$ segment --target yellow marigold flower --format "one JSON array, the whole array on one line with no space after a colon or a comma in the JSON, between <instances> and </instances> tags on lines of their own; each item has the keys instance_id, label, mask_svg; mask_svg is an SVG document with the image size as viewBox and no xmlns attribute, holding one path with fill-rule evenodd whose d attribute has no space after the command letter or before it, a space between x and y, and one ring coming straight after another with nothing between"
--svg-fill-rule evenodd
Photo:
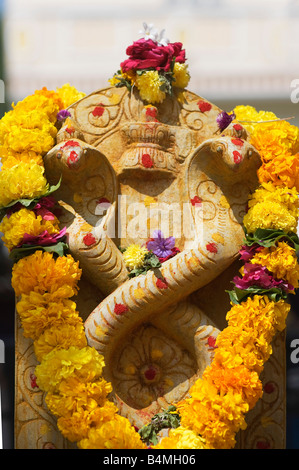
<instances>
[{"instance_id":1,"label":"yellow marigold flower","mask_svg":"<svg viewBox=\"0 0 299 470\"><path fill-rule=\"evenodd\" d=\"M44 176L44 168L33 161L27 162L20 162L16 165L8 169L2 170L0 172L0 206L5 207L10 203L19 199L32 199L44 195L47 191L49 186L45 177Z\"/></svg>"},{"instance_id":2,"label":"yellow marigold flower","mask_svg":"<svg viewBox=\"0 0 299 470\"><path fill-rule=\"evenodd\" d=\"M3 145L9 147L12 151L20 153L32 151L38 154L44 155L46 153L54 146L55 142L55 137L52 131L58 131L49 125L43 128L42 130L37 128L32 129L30 128L12 127L10 131L6 136Z\"/></svg>"},{"instance_id":3,"label":"yellow marigold flower","mask_svg":"<svg viewBox=\"0 0 299 470\"><path fill-rule=\"evenodd\" d=\"M65 83L61 88L57 88L57 90L56 91L63 104L62 109L64 109L68 107L77 101L83 98L86 94L82 92L79 92L73 85L72 87L69 83Z\"/></svg>"},{"instance_id":4,"label":"yellow marigold flower","mask_svg":"<svg viewBox=\"0 0 299 470\"><path fill-rule=\"evenodd\" d=\"M28 96L22 100L17 103L16 105L12 104L14 114L20 113L24 113L32 111L40 112L46 115L53 124L56 120L57 113L62 107L62 103L57 93L52 91L47 90L44 86L41 90L36 90L34 94Z\"/></svg>"},{"instance_id":5,"label":"yellow marigold flower","mask_svg":"<svg viewBox=\"0 0 299 470\"><path fill-rule=\"evenodd\" d=\"M78 447L82 449L146 449L146 445L142 443L141 438L129 421L129 420L119 415L115 415L114 419L103 423L99 428L91 428L87 438L78 442Z\"/></svg>"},{"instance_id":6,"label":"yellow marigold flower","mask_svg":"<svg viewBox=\"0 0 299 470\"><path fill-rule=\"evenodd\" d=\"M123 79L129 82L131 85L135 84L136 78L136 73L132 70L130 70L126 72L122 72L122 70L119 74L115 74L112 78L108 80L111 86L115 86L119 84L121 81Z\"/></svg>"},{"instance_id":7,"label":"yellow marigold flower","mask_svg":"<svg viewBox=\"0 0 299 470\"><path fill-rule=\"evenodd\" d=\"M32 164L33 162L43 167L43 160L42 156L32 151L19 153L15 152L8 148L1 146L0 149L0 157L2 164L2 168L1 166L2 171L9 169L17 165L21 162L29 164L30 163Z\"/></svg>"},{"instance_id":8,"label":"yellow marigold flower","mask_svg":"<svg viewBox=\"0 0 299 470\"><path fill-rule=\"evenodd\" d=\"M276 186L271 182L264 183L258 188L257 188L249 200L248 205L249 209L253 206L258 203L267 202L277 202L286 206L291 215L297 218L298 216L299 200L298 193L295 187L289 188L285 186Z\"/></svg>"},{"instance_id":9,"label":"yellow marigold flower","mask_svg":"<svg viewBox=\"0 0 299 470\"><path fill-rule=\"evenodd\" d=\"M17 302L16 309L20 317L24 336L37 340L42 333L47 329L55 325L57 328L60 325L67 323L71 325L76 325L78 322L78 313L76 309L76 303L68 299L63 298L54 300L50 298L51 294L43 294L32 292L29 295L23 294L20 301Z\"/></svg>"},{"instance_id":10,"label":"yellow marigold flower","mask_svg":"<svg viewBox=\"0 0 299 470\"><path fill-rule=\"evenodd\" d=\"M211 381L218 390L221 395L230 391L234 391L236 393L241 394L243 398L248 404L250 408L253 408L258 399L262 396L263 391L262 388L262 384L257 373L248 369L248 368L242 365L231 368L221 366L218 362L214 361L204 372L203 379Z\"/></svg>"},{"instance_id":11,"label":"yellow marigold flower","mask_svg":"<svg viewBox=\"0 0 299 470\"><path fill-rule=\"evenodd\" d=\"M136 81L135 83L139 91L141 99L153 104L155 103L159 103L163 102L167 94L161 90L161 86L164 84L160 77L158 72L155 70L150 70L136 76Z\"/></svg>"},{"instance_id":12,"label":"yellow marigold flower","mask_svg":"<svg viewBox=\"0 0 299 470\"><path fill-rule=\"evenodd\" d=\"M217 388L209 382L202 379L198 379L189 391L191 397L177 404L177 409L181 417L181 426L188 428L201 435L205 442L207 448L218 448L222 449L234 447L235 443L235 434L241 429L246 429L245 415L249 409L249 405L243 399L241 394L230 392L222 396L218 392Z\"/></svg>"},{"instance_id":13,"label":"yellow marigold flower","mask_svg":"<svg viewBox=\"0 0 299 470\"><path fill-rule=\"evenodd\" d=\"M203 439L191 430L185 428L181 426L175 429L170 429L168 437L164 437L157 445L153 446L153 449L205 449L206 447Z\"/></svg>"},{"instance_id":14,"label":"yellow marigold flower","mask_svg":"<svg viewBox=\"0 0 299 470\"><path fill-rule=\"evenodd\" d=\"M34 349L35 355L38 361L41 362L43 357L51 351L55 349L68 349L71 345L80 348L87 346L87 342L82 318L78 314L77 318L77 322L73 324L64 323L57 325L55 324L49 328L48 328L40 335L38 339L34 341Z\"/></svg>"},{"instance_id":15,"label":"yellow marigold flower","mask_svg":"<svg viewBox=\"0 0 299 470\"><path fill-rule=\"evenodd\" d=\"M59 233L59 227L56 217L53 221L49 220L44 220L40 215L36 216L34 212L25 208L14 213L9 217L5 216L0 226L0 230L4 235L2 239L6 247L10 250L19 245L22 241L25 234L36 236L39 235L46 230L50 234Z\"/></svg>"},{"instance_id":16,"label":"yellow marigold flower","mask_svg":"<svg viewBox=\"0 0 299 470\"><path fill-rule=\"evenodd\" d=\"M299 152L293 155L289 152L285 152L273 158L269 161L262 164L258 170L258 177L261 184L265 182L273 182L274 186L283 185L289 188L295 187L299 193Z\"/></svg>"},{"instance_id":17,"label":"yellow marigold flower","mask_svg":"<svg viewBox=\"0 0 299 470\"><path fill-rule=\"evenodd\" d=\"M177 62L175 62L173 71L174 73L174 77L175 81L173 82L173 86L179 88L186 88L190 80L190 75L188 71L188 67L186 64L182 64Z\"/></svg>"},{"instance_id":18,"label":"yellow marigold flower","mask_svg":"<svg viewBox=\"0 0 299 470\"><path fill-rule=\"evenodd\" d=\"M262 371L264 364L272 352L272 348L271 343L277 330L281 330L285 327L285 322L290 306L281 300L277 302L270 301L268 297L256 295L239 304L234 305L227 314L228 327L226 328L218 335L216 340L217 348L215 352L214 360L224 367L230 368L237 367L243 364L246 367L259 373Z\"/></svg>"},{"instance_id":19,"label":"yellow marigold flower","mask_svg":"<svg viewBox=\"0 0 299 470\"><path fill-rule=\"evenodd\" d=\"M94 381L85 383L81 381L76 377L70 376L69 378L61 381L57 389L54 393L48 393L46 399L46 403L51 412L56 416L65 417L70 417L77 411L87 411L90 415L87 417L89 425L98 425L104 419L111 419L116 412L117 414L117 407L106 399L108 394L112 392L112 384L101 378ZM106 408L106 410L101 410L102 406Z\"/></svg>"},{"instance_id":20,"label":"yellow marigold flower","mask_svg":"<svg viewBox=\"0 0 299 470\"><path fill-rule=\"evenodd\" d=\"M61 381L67 379L72 376L86 382L94 380L101 377L104 364L104 358L93 348L88 346L84 348L79 348L72 346L67 350L56 350L52 351L43 358L43 362L36 367L35 371L38 386L44 391L53 393L57 390Z\"/></svg>"},{"instance_id":21,"label":"yellow marigold flower","mask_svg":"<svg viewBox=\"0 0 299 470\"><path fill-rule=\"evenodd\" d=\"M24 294L28 294L32 291L41 293L48 292L58 292L62 293L61 289L68 285L72 290L71 296L77 293L77 284L81 276L82 271L79 267L79 262L75 261L71 255L54 258L53 254L45 252L41 250L38 250L31 255L21 259L13 265L12 272L12 286L17 296Z\"/></svg>"},{"instance_id":22,"label":"yellow marigold flower","mask_svg":"<svg viewBox=\"0 0 299 470\"><path fill-rule=\"evenodd\" d=\"M245 129L251 134L252 134L254 130L258 125L256 122L261 121L267 121L277 119L277 117L273 112L260 111L258 112L254 107L250 106L243 105L239 105L234 108L234 112L236 116L236 120L241 122ZM248 120L249 121L253 121L252 125Z\"/></svg>"},{"instance_id":23,"label":"yellow marigold flower","mask_svg":"<svg viewBox=\"0 0 299 470\"><path fill-rule=\"evenodd\" d=\"M85 410L81 407L70 416L60 417L57 422L58 427L63 436L72 442L77 442L87 438L91 428L95 429L112 420L118 411L116 405L108 401L102 407L98 406L91 411Z\"/></svg>"},{"instance_id":24,"label":"yellow marigold flower","mask_svg":"<svg viewBox=\"0 0 299 470\"><path fill-rule=\"evenodd\" d=\"M244 216L243 223L248 233L254 233L258 228L267 229L278 229L288 233L289 232L296 232L297 226L297 217L296 217L290 213L286 205L276 202L264 201L266 202L260 202L252 206L246 215Z\"/></svg>"},{"instance_id":25,"label":"yellow marigold flower","mask_svg":"<svg viewBox=\"0 0 299 470\"><path fill-rule=\"evenodd\" d=\"M127 268L131 270L142 267L144 260L145 257L148 252L146 248L136 244L132 244L124 251L123 256Z\"/></svg>"},{"instance_id":26,"label":"yellow marigold flower","mask_svg":"<svg viewBox=\"0 0 299 470\"><path fill-rule=\"evenodd\" d=\"M258 264L266 267L273 275L277 279L282 279L286 281L296 289L299 285L298 283L299 277L299 266L295 249L293 248L285 242L279 242L278 245L268 248L263 248L257 253L254 256L251 260L251 264Z\"/></svg>"}]
</instances>

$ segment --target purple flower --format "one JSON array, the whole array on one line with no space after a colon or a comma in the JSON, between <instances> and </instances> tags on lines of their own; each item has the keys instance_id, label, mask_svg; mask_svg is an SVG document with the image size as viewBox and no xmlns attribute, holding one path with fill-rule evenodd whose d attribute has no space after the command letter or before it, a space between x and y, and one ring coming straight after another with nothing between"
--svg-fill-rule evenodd
<instances>
[{"instance_id":1,"label":"purple flower","mask_svg":"<svg viewBox=\"0 0 299 470\"><path fill-rule=\"evenodd\" d=\"M229 114L224 111L223 111L219 113L216 119L218 126L221 132L229 126L229 125L235 118L236 117L234 113L230 114Z\"/></svg>"},{"instance_id":2,"label":"purple flower","mask_svg":"<svg viewBox=\"0 0 299 470\"><path fill-rule=\"evenodd\" d=\"M267 269L266 267L256 264L245 263L244 268L244 273L242 278L238 277L239 276L234 277L233 281L236 287L240 289L245 290L250 287L254 286L266 289L276 288L280 288L286 291L292 290L295 288L283 280L275 280L271 273Z\"/></svg>"},{"instance_id":3,"label":"purple flower","mask_svg":"<svg viewBox=\"0 0 299 470\"><path fill-rule=\"evenodd\" d=\"M27 245L46 246L52 245L56 244L59 240L65 236L66 232L66 227L64 227L59 233L55 234L49 234L47 230L38 235L31 235L26 233L24 234L22 242L18 246L18 248L25 244Z\"/></svg>"},{"instance_id":4,"label":"purple flower","mask_svg":"<svg viewBox=\"0 0 299 470\"><path fill-rule=\"evenodd\" d=\"M64 121L67 117L71 117L71 113L69 111L65 110L60 110L57 114L56 119L59 121Z\"/></svg>"},{"instance_id":5,"label":"purple flower","mask_svg":"<svg viewBox=\"0 0 299 470\"><path fill-rule=\"evenodd\" d=\"M173 237L164 238L162 232L159 230L155 230L153 233L153 238L148 241L146 245L148 250L153 252L158 258L165 258L173 254L173 249L175 245L175 238Z\"/></svg>"}]
</instances>

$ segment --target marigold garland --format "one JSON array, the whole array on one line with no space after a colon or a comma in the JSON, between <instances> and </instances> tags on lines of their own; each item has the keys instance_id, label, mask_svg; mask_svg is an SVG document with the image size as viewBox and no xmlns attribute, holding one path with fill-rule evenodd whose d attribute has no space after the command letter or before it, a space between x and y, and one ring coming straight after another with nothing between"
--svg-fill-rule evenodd
<instances>
[{"instance_id":1,"label":"marigold garland","mask_svg":"<svg viewBox=\"0 0 299 470\"><path fill-rule=\"evenodd\" d=\"M17 298L17 309L25 335L33 340L36 355L40 363L36 368L37 385L46 393L46 402L49 409L57 418L57 425L63 435L82 449L146 449L146 445L127 419L119 415L116 406L107 398L113 387L102 378L104 361L94 348L87 346L82 320L72 298L77 293L81 270L69 253L61 256L38 249L32 254L22 258L13 265L12 282ZM284 330L289 307L279 286L274 292L256 286L254 292L248 288L243 290L244 297L233 303L227 315L228 326L217 336L214 360L190 390L190 397L176 404L176 411L180 416L180 426L173 430L153 448L160 449L232 448L235 444L237 431L246 428L245 414L255 406L263 391L259 376L272 351L271 344L276 332ZM255 274L268 272L279 284L280 279L292 286L291 292L298 287L299 270L291 235L295 234L298 221L298 168L299 129L284 121L278 121L273 113L259 112L249 106L238 106L226 122L241 122L249 133L250 142L255 145L261 154L262 166L258 173L260 185L250 199L248 212L243 220L247 238L239 254L251 265L262 267ZM54 217L47 220L30 208L13 206L18 201L24 199L39 199L47 193L48 187L43 175L42 157L54 144L57 114L84 95L68 84L55 91L39 90L16 105L0 120L0 153L3 163L0 179L0 205L6 213L0 228L4 234L3 240L10 251L21 245L25 235L38 236L44 230L50 234L58 231L58 220ZM175 79L173 86L186 87L189 78L180 45L170 50L179 59L171 63ZM130 246L124 254L128 269L142 269L149 252L145 248ZM129 69L112 80L131 80L138 84L142 95L142 81L157 80L156 74L136 73ZM257 247L248 241L259 229L268 235L268 246L262 238ZM143 99L161 101L163 90L150 87L152 95ZM293 175L286 167L284 159L292 162ZM171 244L170 256L174 256L176 251ZM15 182L7 185L3 181Z\"/></svg>"}]
</instances>

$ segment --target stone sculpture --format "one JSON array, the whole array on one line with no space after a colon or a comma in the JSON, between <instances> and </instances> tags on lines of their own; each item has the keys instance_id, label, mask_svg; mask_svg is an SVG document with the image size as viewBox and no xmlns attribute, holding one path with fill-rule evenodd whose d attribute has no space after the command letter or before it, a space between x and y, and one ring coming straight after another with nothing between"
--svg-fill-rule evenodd
<instances>
[{"instance_id":1,"label":"stone sculpture","mask_svg":"<svg viewBox=\"0 0 299 470\"><path fill-rule=\"evenodd\" d=\"M80 263L83 273L78 300L79 310L84 319L88 343L105 356L105 378L113 384L113 400L118 404L119 412L139 428L148 422L154 414L187 396L190 387L212 361L216 335L225 327L225 315L229 307L229 297L225 292L238 268L238 253L244 237L242 223L249 195L258 186L257 171L260 164L259 154L248 141L245 128L232 123L221 132L216 120L222 109L191 92L174 90L173 94L154 106L143 100L136 88L111 86L90 94L68 108L70 116L58 132L56 145L44 158L47 180L53 186L61 179L61 184L55 195L61 207L60 223L67 228L67 236L70 252ZM47 415L41 393L28 383L35 364L30 343L20 336L17 328L18 358L16 376L16 440L18 448L69 447L55 429L55 420ZM136 277L131 277L121 252L132 244L144 245L158 229L166 236L175 238L176 254L163 262L161 266ZM275 406L269 401L274 429L274 447L281 447L283 439L283 398L280 369L277 374ZM249 415L248 438L240 438L240 447L254 447L256 439L264 438L264 432L254 419L257 413L270 413L267 404L262 404ZM274 370L284 368L276 362L277 354L281 354L281 337L275 343ZM47 426L42 438L36 438L42 426ZM265 370L274 371L270 361Z\"/></svg>"},{"instance_id":2,"label":"stone sculpture","mask_svg":"<svg viewBox=\"0 0 299 470\"><path fill-rule=\"evenodd\" d=\"M240 224L245 213L248 196L257 184L256 171L259 164L259 156L253 147L247 143L245 129L231 126L220 136L215 119L221 110L190 92L186 92L184 102L169 98L159 107L146 107L136 91L130 94L127 89L111 87L92 94L70 107L71 118L58 134L57 145L44 157L48 181L56 184L62 173L62 184L56 195L65 211L60 221L67 225L68 242L72 255L79 261L86 279L106 297L85 320L88 341L105 356L107 379L112 382L121 413L129 417L132 423L139 427L163 407L185 396L196 377L200 376L211 360L213 350L207 341L210 336L216 337L219 326L216 318L212 320L190 296L211 282L233 263L243 239L243 231ZM130 279L119 247L125 248L132 243L144 244L152 235L152 231L161 228L168 231L169 236L175 235L176 245L181 252L163 264L158 274L152 270L145 275ZM131 307L125 319L112 310L115 303ZM208 111L200 112L200 102L207 103ZM159 287L158 279L165 281L167 288ZM139 211L137 221L133 211L138 207ZM153 201L149 208L146 197ZM86 243L87 234L91 241ZM106 211L99 210L106 205ZM150 210L153 217L148 219Z\"/></svg>"}]
</instances>

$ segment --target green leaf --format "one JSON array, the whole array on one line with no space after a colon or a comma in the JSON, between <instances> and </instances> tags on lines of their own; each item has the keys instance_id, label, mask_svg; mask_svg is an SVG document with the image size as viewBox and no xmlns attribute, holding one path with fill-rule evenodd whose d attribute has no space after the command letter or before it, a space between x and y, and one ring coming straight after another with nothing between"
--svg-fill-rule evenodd
<instances>
[{"instance_id":1,"label":"green leaf","mask_svg":"<svg viewBox=\"0 0 299 470\"><path fill-rule=\"evenodd\" d=\"M21 259L34 253L35 251L40 250L53 253L59 256L64 256L66 250L68 250L68 245L64 242L59 242L55 245L45 246L27 245L25 244L18 248L13 249L10 253L9 256L14 262L16 262Z\"/></svg>"},{"instance_id":2,"label":"green leaf","mask_svg":"<svg viewBox=\"0 0 299 470\"><path fill-rule=\"evenodd\" d=\"M242 290L237 287L230 291L226 291L229 295L230 299L233 304L239 304L244 301L250 296L257 295L268 295L269 299L276 302L282 299L286 300L288 298L288 294L284 290L277 288L266 289L254 286L252 286L247 289Z\"/></svg>"},{"instance_id":3,"label":"green leaf","mask_svg":"<svg viewBox=\"0 0 299 470\"><path fill-rule=\"evenodd\" d=\"M252 234L248 234L245 229L246 244L251 247L254 243L264 247L268 248L276 245L278 241L284 240L290 244L297 252L299 249L299 239L296 233L290 232L286 233L281 230L263 229L259 228Z\"/></svg>"},{"instance_id":4,"label":"green leaf","mask_svg":"<svg viewBox=\"0 0 299 470\"><path fill-rule=\"evenodd\" d=\"M159 442L158 434L162 429L169 428L177 428L180 424L180 417L176 410L175 406L171 405L168 409L156 414L151 420L149 424L144 426L138 431L140 435L142 440L148 445L152 444L155 445Z\"/></svg>"},{"instance_id":5,"label":"green leaf","mask_svg":"<svg viewBox=\"0 0 299 470\"><path fill-rule=\"evenodd\" d=\"M162 266L158 258L154 253L150 252L145 256L143 263L143 264L140 268L136 268L133 270L129 272L128 277L131 278L136 277L143 274L145 275L148 271L152 269L155 270Z\"/></svg>"}]
</instances>

